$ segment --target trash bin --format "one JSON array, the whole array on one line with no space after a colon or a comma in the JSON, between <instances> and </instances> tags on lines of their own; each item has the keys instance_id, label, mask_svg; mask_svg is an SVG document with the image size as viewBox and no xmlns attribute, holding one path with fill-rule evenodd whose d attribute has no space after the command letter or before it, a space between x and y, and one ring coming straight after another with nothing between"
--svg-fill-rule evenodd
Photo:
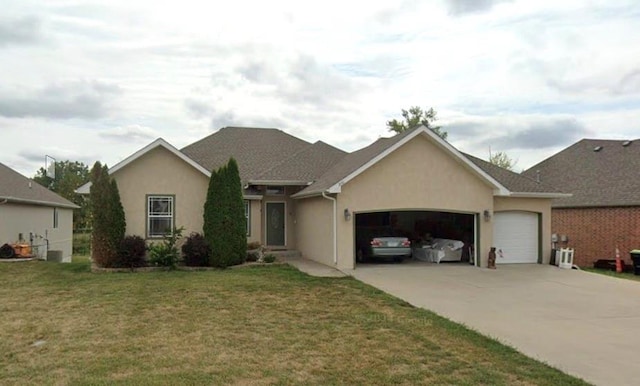
<instances>
[{"instance_id":1,"label":"trash bin","mask_svg":"<svg viewBox=\"0 0 640 386\"><path fill-rule=\"evenodd\" d=\"M635 275L640 275L640 250L636 249L637 250L632 250L630 253L633 264L634 272Z\"/></svg>"}]
</instances>

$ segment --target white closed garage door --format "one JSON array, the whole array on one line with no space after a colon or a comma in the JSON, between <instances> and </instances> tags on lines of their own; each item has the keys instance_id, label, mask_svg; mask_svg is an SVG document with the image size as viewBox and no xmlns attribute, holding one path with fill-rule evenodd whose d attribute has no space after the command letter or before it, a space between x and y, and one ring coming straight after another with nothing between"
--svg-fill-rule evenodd
<instances>
[{"instance_id":1,"label":"white closed garage door","mask_svg":"<svg viewBox=\"0 0 640 386\"><path fill-rule=\"evenodd\" d=\"M539 218L537 213L514 211L512 212L498 212L494 214L494 244L497 254L496 263L537 263L539 254Z\"/></svg>"}]
</instances>

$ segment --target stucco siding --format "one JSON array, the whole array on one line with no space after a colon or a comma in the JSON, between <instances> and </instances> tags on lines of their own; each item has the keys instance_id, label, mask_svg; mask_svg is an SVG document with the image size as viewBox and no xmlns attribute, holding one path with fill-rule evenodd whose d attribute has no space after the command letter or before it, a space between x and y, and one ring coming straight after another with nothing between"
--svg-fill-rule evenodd
<instances>
[{"instance_id":1,"label":"stucco siding","mask_svg":"<svg viewBox=\"0 0 640 386\"><path fill-rule=\"evenodd\" d=\"M315 197L296 201L296 209L295 224L297 239L297 248L301 253L305 257L324 264L333 266L333 216L332 218L333 205L331 201L321 197Z\"/></svg>"},{"instance_id":2,"label":"stucco siding","mask_svg":"<svg viewBox=\"0 0 640 386\"><path fill-rule=\"evenodd\" d=\"M426 138L419 135L344 185L341 193L337 194L339 215L347 207L353 213L369 211L393 209L420 210L433 210L472 213L482 213L484 209L493 210L493 188L484 182L449 154L437 147ZM345 221L343 217L339 216L338 223L338 267L349 269L354 267L354 227L353 216L351 221ZM486 256L492 240L491 224L480 222L480 256ZM482 262L486 265L486 259L482 258Z\"/></svg>"},{"instance_id":3,"label":"stucco siding","mask_svg":"<svg viewBox=\"0 0 640 386\"><path fill-rule=\"evenodd\" d=\"M148 194L169 195L175 195L175 227L185 227L185 236L194 231L202 233L203 217L203 210L209 179L203 174L164 148L158 147L142 156L132 163L114 173L113 177L117 182L126 216L127 228L125 232L129 235L138 235L146 238L146 198Z\"/></svg>"},{"instance_id":4,"label":"stucco siding","mask_svg":"<svg viewBox=\"0 0 640 386\"><path fill-rule=\"evenodd\" d=\"M250 233L247 238L247 243L254 242L262 242L262 233L261 229L262 223L261 217L262 215L261 204L261 200L250 200Z\"/></svg>"},{"instance_id":5,"label":"stucco siding","mask_svg":"<svg viewBox=\"0 0 640 386\"><path fill-rule=\"evenodd\" d=\"M29 243L30 233L34 234L33 246L37 246L34 251L39 251L39 258L46 258L47 242L48 240L48 250L62 250L63 262L71 262L72 250L73 209L57 208L58 214L58 227L54 229L54 207L16 204L5 204L0 206L0 244L17 242L20 232L25 241Z\"/></svg>"}]
</instances>

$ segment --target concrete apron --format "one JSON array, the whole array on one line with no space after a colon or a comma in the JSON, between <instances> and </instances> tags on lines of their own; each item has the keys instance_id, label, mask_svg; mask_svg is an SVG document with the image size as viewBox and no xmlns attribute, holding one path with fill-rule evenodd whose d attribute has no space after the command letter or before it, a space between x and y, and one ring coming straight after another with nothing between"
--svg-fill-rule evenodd
<instances>
[{"instance_id":1,"label":"concrete apron","mask_svg":"<svg viewBox=\"0 0 640 386\"><path fill-rule=\"evenodd\" d=\"M582 271L566 270L546 265L499 265L497 270L482 269L458 264L432 264L410 262L396 265L364 265L348 272L356 278L419 307L423 307L494 338L515 348L519 351L570 374L600 385L635 385L640 383L640 366L636 365L640 351L640 282L614 278Z\"/></svg>"}]
</instances>

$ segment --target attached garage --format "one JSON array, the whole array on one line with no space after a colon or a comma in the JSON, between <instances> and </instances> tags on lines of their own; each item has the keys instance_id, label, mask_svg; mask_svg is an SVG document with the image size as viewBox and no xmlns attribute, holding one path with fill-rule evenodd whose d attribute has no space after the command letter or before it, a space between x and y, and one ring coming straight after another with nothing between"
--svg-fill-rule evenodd
<instances>
[{"instance_id":1,"label":"attached garage","mask_svg":"<svg viewBox=\"0 0 640 386\"><path fill-rule=\"evenodd\" d=\"M498 263L544 263L550 255L550 201L567 195L548 188L538 182L458 151L427 128L420 127L389 138L382 138L369 146L347 155L328 172L292 197L299 200L296 207L298 247L304 255L343 269L355 269L357 260L360 242L363 227L398 223L390 229L402 231L381 238L409 237L413 246L428 233L434 238L445 239L446 246L463 243L466 253L472 245L475 265L486 268L489 249L494 246L501 251ZM380 248L397 245L398 240L371 240L370 246ZM317 224L320 218L326 218L320 229L326 229L329 236L323 243L316 242L319 233ZM444 261L438 256L434 257L433 248L414 252L424 252L427 256L426 261ZM385 257L384 250L374 257ZM321 217L323 212L331 210L329 215Z\"/></svg>"},{"instance_id":2,"label":"attached garage","mask_svg":"<svg viewBox=\"0 0 640 386\"><path fill-rule=\"evenodd\" d=\"M496 263L500 264L519 263L537 263L541 261L540 248L540 217L538 213L522 211L509 211L505 212L497 212L494 216L494 242L493 244L496 248L497 256Z\"/></svg>"},{"instance_id":3,"label":"attached garage","mask_svg":"<svg viewBox=\"0 0 640 386\"><path fill-rule=\"evenodd\" d=\"M414 254L419 252L423 246L431 245L439 241L460 243L456 247L457 253L451 253L444 261L453 261L464 262L475 261L473 254L473 247L476 243L477 228L476 215L472 213L462 213L428 210L389 210L387 211L379 211L355 213L355 238L354 242L355 248L355 255L361 257L365 255L369 245L375 237L383 237L388 233L398 237L405 237L410 241ZM389 259L366 258L366 259L358 258L358 262L383 262Z\"/></svg>"}]
</instances>

